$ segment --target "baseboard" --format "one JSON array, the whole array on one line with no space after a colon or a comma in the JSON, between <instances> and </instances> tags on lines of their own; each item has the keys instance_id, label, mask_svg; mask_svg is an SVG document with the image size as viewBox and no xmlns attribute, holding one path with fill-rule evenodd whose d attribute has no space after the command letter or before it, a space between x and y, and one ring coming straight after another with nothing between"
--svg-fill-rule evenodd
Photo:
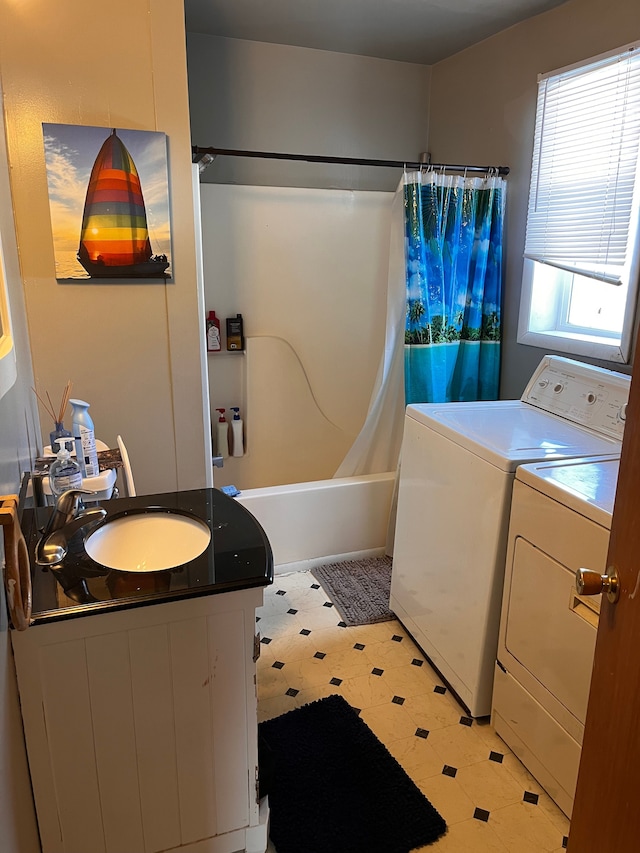
<instances>
[{"instance_id":1,"label":"baseboard","mask_svg":"<svg viewBox=\"0 0 640 853\"><path fill-rule=\"evenodd\" d=\"M384 555L385 550L382 546L378 548L369 549L340 554L330 555L294 562L279 564L274 567L274 571L275 575L283 575L301 571L308 571L318 566L350 560L357 560Z\"/></svg>"}]
</instances>

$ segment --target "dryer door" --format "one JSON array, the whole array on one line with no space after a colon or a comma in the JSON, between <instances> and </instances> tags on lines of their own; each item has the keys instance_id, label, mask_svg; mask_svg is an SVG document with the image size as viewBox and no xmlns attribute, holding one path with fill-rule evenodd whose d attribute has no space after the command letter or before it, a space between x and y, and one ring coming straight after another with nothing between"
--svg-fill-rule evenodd
<instances>
[{"instance_id":1,"label":"dryer door","mask_svg":"<svg viewBox=\"0 0 640 853\"><path fill-rule=\"evenodd\" d=\"M597 629L599 600L576 595L574 573L522 538L517 538L515 546L506 635L506 648L583 726L587 707Z\"/></svg>"}]
</instances>

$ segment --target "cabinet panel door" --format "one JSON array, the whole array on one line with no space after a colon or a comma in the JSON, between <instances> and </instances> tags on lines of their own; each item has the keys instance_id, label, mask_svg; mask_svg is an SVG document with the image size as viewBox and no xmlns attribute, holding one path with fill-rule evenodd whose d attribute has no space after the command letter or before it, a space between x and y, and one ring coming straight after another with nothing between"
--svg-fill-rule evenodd
<instances>
[{"instance_id":1,"label":"cabinet panel door","mask_svg":"<svg viewBox=\"0 0 640 853\"><path fill-rule=\"evenodd\" d=\"M214 736L211 718L211 687L213 665L209 655L207 618L202 618L171 623L170 636L176 730L177 768L183 844L216 835L217 795L214 768Z\"/></svg>"},{"instance_id":2,"label":"cabinet panel door","mask_svg":"<svg viewBox=\"0 0 640 853\"><path fill-rule=\"evenodd\" d=\"M133 694L133 703L141 808L146 849L146 853L153 853L179 846L181 841L176 760L175 718L173 704L172 674L168 625L157 625L129 631L129 637Z\"/></svg>"},{"instance_id":3,"label":"cabinet panel door","mask_svg":"<svg viewBox=\"0 0 640 853\"><path fill-rule=\"evenodd\" d=\"M144 843L136 755L136 740L134 726L132 689L128 636L121 632L86 639L87 658L96 761L107 853L136 853L145 851Z\"/></svg>"},{"instance_id":4,"label":"cabinet panel door","mask_svg":"<svg viewBox=\"0 0 640 853\"><path fill-rule=\"evenodd\" d=\"M217 812L218 832L221 833L249 825L249 794L255 771L253 767L249 767L247 739L247 663L253 651L245 646L246 633L243 610L212 615L208 619L209 647L212 678L209 686L211 701L212 726L214 737L215 782L217 793Z\"/></svg>"},{"instance_id":5,"label":"cabinet panel door","mask_svg":"<svg viewBox=\"0 0 640 853\"><path fill-rule=\"evenodd\" d=\"M47 737L64 849L65 853L105 853L105 842L102 828L100 799L95 761L88 674L84 639L80 639L42 648L39 657Z\"/></svg>"}]
</instances>

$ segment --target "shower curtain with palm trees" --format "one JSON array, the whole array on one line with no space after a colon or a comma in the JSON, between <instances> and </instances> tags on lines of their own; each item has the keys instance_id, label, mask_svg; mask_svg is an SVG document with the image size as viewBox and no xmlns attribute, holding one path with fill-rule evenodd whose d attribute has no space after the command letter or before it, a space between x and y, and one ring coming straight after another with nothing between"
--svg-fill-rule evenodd
<instances>
[{"instance_id":1,"label":"shower curtain with palm trees","mask_svg":"<svg viewBox=\"0 0 640 853\"><path fill-rule=\"evenodd\" d=\"M432 172L406 172L404 181L406 290L405 356L404 365L405 402L441 402L496 399L498 395L501 325L500 320L503 229L506 183L501 177L471 178Z\"/></svg>"},{"instance_id":2,"label":"shower curtain with palm trees","mask_svg":"<svg viewBox=\"0 0 640 853\"><path fill-rule=\"evenodd\" d=\"M414 402L438 402L497 398L500 354L500 317L503 225L506 184L500 177L474 178L447 176L441 174L412 172L404 175L392 200L385 339L379 369L365 423L334 476L345 477L391 471L397 468L403 432L405 405Z\"/></svg>"}]
</instances>

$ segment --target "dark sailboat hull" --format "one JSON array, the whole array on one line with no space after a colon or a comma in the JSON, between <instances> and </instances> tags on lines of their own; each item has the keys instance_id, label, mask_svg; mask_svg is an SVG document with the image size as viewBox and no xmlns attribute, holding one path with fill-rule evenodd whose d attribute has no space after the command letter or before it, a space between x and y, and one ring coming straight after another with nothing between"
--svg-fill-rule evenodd
<instances>
[{"instance_id":1,"label":"dark sailboat hull","mask_svg":"<svg viewBox=\"0 0 640 853\"><path fill-rule=\"evenodd\" d=\"M78 258L79 261L89 275L93 278L160 278L165 279L169 276L165 272L169 265L169 261L150 261L134 264L121 266L100 264Z\"/></svg>"}]
</instances>

